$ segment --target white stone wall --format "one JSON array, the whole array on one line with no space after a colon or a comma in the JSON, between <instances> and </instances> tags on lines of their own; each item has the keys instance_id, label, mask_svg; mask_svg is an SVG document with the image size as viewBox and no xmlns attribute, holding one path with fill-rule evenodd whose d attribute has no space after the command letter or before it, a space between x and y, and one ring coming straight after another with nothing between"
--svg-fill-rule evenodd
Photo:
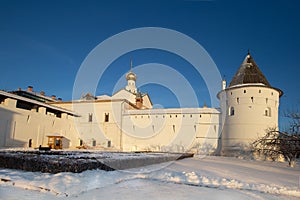
<instances>
[{"instance_id":1,"label":"white stone wall","mask_svg":"<svg viewBox=\"0 0 300 200\"><path fill-rule=\"evenodd\" d=\"M124 122L122 135L124 143L124 149L128 151L142 150L161 151L172 151L176 152L191 151L198 152L212 150L216 149L219 133L219 120L220 114L218 110L205 108L206 109L197 108L193 109L187 108L189 109L155 109L147 111L138 110L128 111L124 116Z\"/></svg>"},{"instance_id":2,"label":"white stone wall","mask_svg":"<svg viewBox=\"0 0 300 200\"><path fill-rule=\"evenodd\" d=\"M17 108L16 107L17 100L9 98L6 98L0 105L0 147L28 147L30 138L32 141L32 147L34 148L40 145L47 146L48 139L47 136L55 133L59 134L65 137L69 141L67 145L66 142L64 148L71 148L77 146L78 136L75 130L73 125L72 116L66 114L62 114L61 118L56 117L53 113L46 113L46 108L40 106L38 110L28 110Z\"/></svg>"},{"instance_id":3,"label":"white stone wall","mask_svg":"<svg viewBox=\"0 0 300 200\"><path fill-rule=\"evenodd\" d=\"M120 100L103 100L99 101L89 101L67 102L58 103L57 105L67 109L73 110L81 116L74 119L74 124L79 134L85 145L89 146L100 147L108 147L110 142L111 147L115 149L120 149L120 132L119 125L121 122L121 111L128 108L129 104L124 101ZM109 115L107 121L105 119L105 115Z\"/></svg>"},{"instance_id":4,"label":"white stone wall","mask_svg":"<svg viewBox=\"0 0 300 200\"><path fill-rule=\"evenodd\" d=\"M59 105L75 111L82 117L76 118L76 126L81 138L85 144L92 146L92 141L96 141L96 147L108 147L109 142L112 149L116 149L126 151L143 151L147 150L156 151L172 151L176 152L192 150L197 152L212 151L217 147L220 126L220 113L219 109L207 108L165 109L156 109L134 110L130 109L128 103L123 100L116 100L112 101L84 101L72 103L60 103ZM105 122L105 115L109 114L109 120ZM89 121L89 114L92 114L92 121Z\"/></svg>"}]
</instances>

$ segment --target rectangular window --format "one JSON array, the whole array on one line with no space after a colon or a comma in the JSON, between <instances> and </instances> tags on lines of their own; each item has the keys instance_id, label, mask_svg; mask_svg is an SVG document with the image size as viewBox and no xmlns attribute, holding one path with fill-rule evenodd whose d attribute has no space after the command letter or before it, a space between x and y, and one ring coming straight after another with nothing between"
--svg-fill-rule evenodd
<instances>
[{"instance_id":1,"label":"rectangular window","mask_svg":"<svg viewBox=\"0 0 300 200\"><path fill-rule=\"evenodd\" d=\"M105 113L105 120L103 121L108 122L109 122L109 113Z\"/></svg>"},{"instance_id":2,"label":"rectangular window","mask_svg":"<svg viewBox=\"0 0 300 200\"><path fill-rule=\"evenodd\" d=\"M265 111L264 115L270 117L271 117L271 108L269 107L265 109Z\"/></svg>"},{"instance_id":3,"label":"rectangular window","mask_svg":"<svg viewBox=\"0 0 300 200\"><path fill-rule=\"evenodd\" d=\"M93 114L91 113L89 113L88 120L88 122L92 122L93 116Z\"/></svg>"},{"instance_id":4,"label":"rectangular window","mask_svg":"<svg viewBox=\"0 0 300 200\"><path fill-rule=\"evenodd\" d=\"M230 107L229 110L229 116L233 116L235 114L234 109L234 107Z\"/></svg>"}]
</instances>

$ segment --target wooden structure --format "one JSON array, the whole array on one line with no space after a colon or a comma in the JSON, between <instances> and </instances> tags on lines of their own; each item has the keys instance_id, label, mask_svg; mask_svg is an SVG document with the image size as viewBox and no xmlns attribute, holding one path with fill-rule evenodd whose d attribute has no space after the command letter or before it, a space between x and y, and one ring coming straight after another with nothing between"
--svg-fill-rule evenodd
<instances>
[{"instance_id":1,"label":"wooden structure","mask_svg":"<svg viewBox=\"0 0 300 200\"><path fill-rule=\"evenodd\" d=\"M56 134L52 134L54 135L50 135L46 136L48 137L48 146L52 149L62 149L63 147L63 141L62 141L64 137L60 135Z\"/></svg>"}]
</instances>

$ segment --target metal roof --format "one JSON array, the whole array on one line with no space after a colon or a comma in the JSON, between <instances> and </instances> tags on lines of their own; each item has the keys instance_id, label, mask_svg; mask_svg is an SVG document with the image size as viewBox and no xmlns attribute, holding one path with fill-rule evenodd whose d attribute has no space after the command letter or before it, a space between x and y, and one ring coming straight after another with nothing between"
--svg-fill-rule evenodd
<instances>
[{"instance_id":1,"label":"metal roof","mask_svg":"<svg viewBox=\"0 0 300 200\"><path fill-rule=\"evenodd\" d=\"M261 71L255 62L253 58L248 51L248 54L244 60L240 67L231 81L229 85L229 87L230 87L243 84L249 84L253 83L257 84L260 83L268 87L271 87L270 83L268 82L266 78Z\"/></svg>"}]
</instances>

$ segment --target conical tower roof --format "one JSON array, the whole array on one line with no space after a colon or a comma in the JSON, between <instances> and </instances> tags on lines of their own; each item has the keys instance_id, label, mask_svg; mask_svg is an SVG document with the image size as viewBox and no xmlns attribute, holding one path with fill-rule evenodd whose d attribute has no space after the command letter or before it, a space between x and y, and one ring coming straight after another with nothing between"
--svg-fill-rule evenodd
<instances>
[{"instance_id":1,"label":"conical tower roof","mask_svg":"<svg viewBox=\"0 0 300 200\"><path fill-rule=\"evenodd\" d=\"M258 84L260 83L268 87L272 87L271 86L264 75L263 74L260 70L259 68L252 57L248 51L248 53L246 57L235 75L231 81L229 85L229 87L230 87L243 84L249 84L253 83L254 84Z\"/></svg>"}]
</instances>

